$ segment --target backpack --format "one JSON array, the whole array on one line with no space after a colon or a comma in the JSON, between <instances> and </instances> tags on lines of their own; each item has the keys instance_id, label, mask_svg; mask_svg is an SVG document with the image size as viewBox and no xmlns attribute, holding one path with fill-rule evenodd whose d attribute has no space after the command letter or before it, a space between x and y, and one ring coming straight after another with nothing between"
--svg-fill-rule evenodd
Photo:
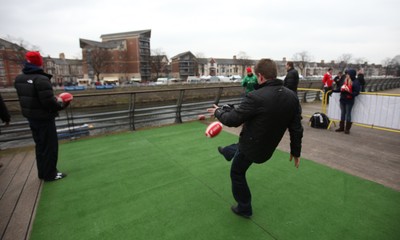
<instances>
[{"instance_id":1,"label":"backpack","mask_svg":"<svg viewBox=\"0 0 400 240\"><path fill-rule=\"evenodd\" d=\"M311 116L311 117L309 121L311 127L316 128L327 129L329 125L330 121L327 115L323 113L317 112Z\"/></svg>"}]
</instances>

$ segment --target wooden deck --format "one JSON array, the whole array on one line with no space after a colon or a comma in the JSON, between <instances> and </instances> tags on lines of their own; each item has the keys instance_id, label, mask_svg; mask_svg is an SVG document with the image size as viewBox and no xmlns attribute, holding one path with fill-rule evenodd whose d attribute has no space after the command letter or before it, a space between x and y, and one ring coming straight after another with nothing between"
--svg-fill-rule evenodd
<instances>
[{"instance_id":1,"label":"wooden deck","mask_svg":"<svg viewBox=\"0 0 400 240\"><path fill-rule=\"evenodd\" d=\"M29 235L32 223L34 218L36 206L41 191L42 181L38 179L34 150L33 148L23 148L25 149L1 151L0 161L3 165L0 169L0 240L16 240L29 239Z\"/></svg>"}]
</instances>

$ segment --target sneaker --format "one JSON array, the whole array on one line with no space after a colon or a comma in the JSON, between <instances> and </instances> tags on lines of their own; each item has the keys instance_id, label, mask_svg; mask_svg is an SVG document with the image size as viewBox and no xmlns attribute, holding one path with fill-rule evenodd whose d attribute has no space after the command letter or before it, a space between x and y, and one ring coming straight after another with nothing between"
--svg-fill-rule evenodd
<instances>
[{"instance_id":1,"label":"sneaker","mask_svg":"<svg viewBox=\"0 0 400 240\"><path fill-rule=\"evenodd\" d=\"M58 172L54 178L55 179L47 179L44 181L54 181L62 179L66 177L67 175L64 173Z\"/></svg>"},{"instance_id":2,"label":"sneaker","mask_svg":"<svg viewBox=\"0 0 400 240\"><path fill-rule=\"evenodd\" d=\"M217 148L219 153L224 156L225 160L230 161L232 160L234 156L234 152L229 151L230 149L228 145L228 148L225 148L220 146Z\"/></svg>"},{"instance_id":3,"label":"sneaker","mask_svg":"<svg viewBox=\"0 0 400 240\"><path fill-rule=\"evenodd\" d=\"M231 206L231 208L232 212L239 216L243 217L248 219L249 218L253 215L250 213L241 212L238 208L237 206Z\"/></svg>"}]
</instances>

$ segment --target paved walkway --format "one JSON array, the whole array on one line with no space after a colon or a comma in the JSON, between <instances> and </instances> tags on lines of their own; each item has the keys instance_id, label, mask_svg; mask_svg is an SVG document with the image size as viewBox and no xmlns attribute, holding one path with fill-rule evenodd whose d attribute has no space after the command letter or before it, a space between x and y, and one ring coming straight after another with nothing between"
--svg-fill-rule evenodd
<instances>
[{"instance_id":1,"label":"paved walkway","mask_svg":"<svg viewBox=\"0 0 400 240\"><path fill-rule=\"evenodd\" d=\"M320 103L302 103L303 111L303 120L304 134L302 146L302 157L348 173L366 179L379 183L400 192L400 134L391 132L368 128L353 125L350 135L335 132L335 125L329 130L311 128L308 124L309 118L314 112L322 111ZM277 148L289 152L289 146L290 140L287 132ZM385 90L385 93L400 94L400 89ZM241 128L224 128L233 133L238 134Z\"/></svg>"},{"instance_id":2,"label":"paved walkway","mask_svg":"<svg viewBox=\"0 0 400 240\"><path fill-rule=\"evenodd\" d=\"M383 185L400 192L400 134L355 126L351 130L351 134L335 133L334 129L328 130L315 129L308 126L308 119L311 114L321 110L321 103L303 103L303 120L304 132L302 157ZM0 151L0 162L3 166L0 170L0 240L10 239L15 240L29 239L30 229L34 219L36 206L39 198L42 185L42 181L38 180L33 148L28 148ZM289 151L289 138L287 133L278 147L282 150ZM238 135L240 128L223 128ZM400 94L400 89L395 89L386 92Z\"/></svg>"}]
</instances>

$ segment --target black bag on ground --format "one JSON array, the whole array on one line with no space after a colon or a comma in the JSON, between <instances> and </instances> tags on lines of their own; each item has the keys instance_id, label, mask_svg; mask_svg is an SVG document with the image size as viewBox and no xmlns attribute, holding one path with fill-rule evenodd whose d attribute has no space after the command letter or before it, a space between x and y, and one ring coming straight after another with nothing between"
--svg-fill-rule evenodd
<instances>
[{"instance_id":1,"label":"black bag on ground","mask_svg":"<svg viewBox=\"0 0 400 240\"><path fill-rule=\"evenodd\" d=\"M311 117L309 121L310 122L310 126L314 128L320 128L327 129L329 125L330 121L327 115L323 113L317 112L316 111Z\"/></svg>"}]
</instances>

